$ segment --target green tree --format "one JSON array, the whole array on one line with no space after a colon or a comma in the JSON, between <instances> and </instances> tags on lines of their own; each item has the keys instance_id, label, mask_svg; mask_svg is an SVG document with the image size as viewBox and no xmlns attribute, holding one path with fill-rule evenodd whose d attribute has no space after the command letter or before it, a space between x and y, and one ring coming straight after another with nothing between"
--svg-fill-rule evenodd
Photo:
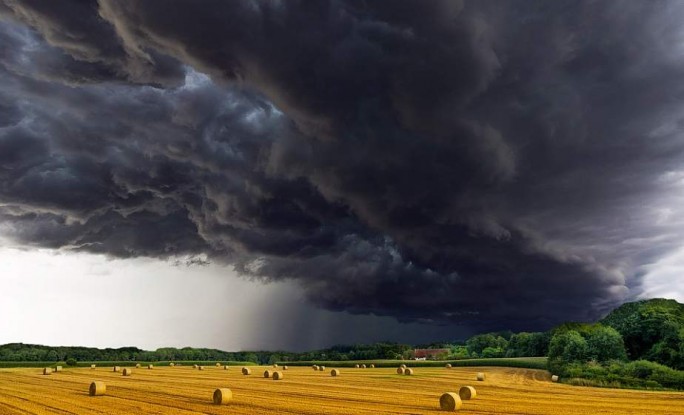
<instances>
[{"instance_id":1,"label":"green tree","mask_svg":"<svg viewBox=\"0 0 684 415\"><path fill-rule=\"evenodd\" d=\"M576 331L571 330L558 333L552 337L549 348L548 365L551 371L557 373L562 373L566 366L571 363L583 362L587 359L588 353L588 348L587 341Z\"/></svg>"},{"instance_id":2,"label":"green tree","mask_svg":"<svg viewBox=\"0 0 684 415\"><path fill-rule=\"evenodd\" d=\"M505 351L508 345L508 341L504 338L500 336L496 335L492 333L484 334L473 336L465 342L469 352L472 354L482 355L483 350L488 347L493 348L497 348Z\"/></svg>"},{"instance_id":3,"label":"green tree","mask_svg":"<svg viewBox=\"0 0 684 415\"><path fill-rule=\"evenodd\" d=\"M623 339L618 331L610 327L601 326L590 332L587 338L587 357L601 363L604 363L610 360L627 360L626 352Z\"/></svg>"},{"instance_id":4,"label":"green tree","mask_svg":"<svg viewBox=\"0 0 684 415\"><path fill-rule=\"evenodd\" d=\"M503 349L499 348L491 347L485 347L481 353L481 357L486 358L494 358L503 357L504 353Z\"/></svg>"}]
</instances>

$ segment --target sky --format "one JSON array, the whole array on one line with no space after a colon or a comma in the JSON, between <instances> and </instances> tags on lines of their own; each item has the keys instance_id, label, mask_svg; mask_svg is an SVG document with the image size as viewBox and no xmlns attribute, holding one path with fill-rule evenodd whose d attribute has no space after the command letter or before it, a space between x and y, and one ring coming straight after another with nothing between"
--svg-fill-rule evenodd
<instances>
[{"instance_id":1,"label":"sky","mask_svg":"<svg viewBox=\"0 0 684 415\"><path fill-rule=\"evenodd\" d=\"M91 0L60 2L0 0L0 316L0 341L89 346L198 347L305 350L343 343L365 343L383 340L417 343L461 339L475 333L497 330L545 330L564 321L594 321L622 302L658 297L684 300L684 225L684 3L677 1L469 1L465 0L337 1L137 1Z\"/></svg>"}]
</instances>

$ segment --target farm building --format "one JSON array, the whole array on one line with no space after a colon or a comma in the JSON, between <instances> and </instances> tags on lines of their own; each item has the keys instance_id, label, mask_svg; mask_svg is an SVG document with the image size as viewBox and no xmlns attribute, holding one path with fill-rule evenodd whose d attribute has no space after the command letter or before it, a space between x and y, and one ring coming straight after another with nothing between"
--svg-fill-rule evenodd
<instances>
[{"instance_id":1,"label":"farm building","mask_svg":"<svg viewBox=\"0 0 684 415\"><path fill-rule=\"evenodd\" d=\"M417 360L434 359L438 356L449 353L449 349L414 349L414 358Z\"/></svg>"}]
</instances>

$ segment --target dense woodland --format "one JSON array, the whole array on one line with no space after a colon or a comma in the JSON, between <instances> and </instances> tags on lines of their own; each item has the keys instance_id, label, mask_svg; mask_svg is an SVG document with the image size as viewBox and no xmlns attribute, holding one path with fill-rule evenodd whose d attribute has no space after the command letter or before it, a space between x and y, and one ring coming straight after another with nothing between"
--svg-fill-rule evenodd
<instances>
[{"instance_id":1,"label":"dense woodland","mask_svg":"<svg viewBox=\"0 0 684 415\"><path fill-rule=\"evenodd\" d=\"M442 348L448 350L435 359L452 360L480 358L548 356L549 370L575 383L603 386L663 387L684 389L684 305L672 300L655 299L623 304L598 323L565 323L547 332L523 333L499 332L476 335L464 342L442 343L415 346L419 348ZM285 362L324 360L333 361L396 359L412 359L414 346L406 344L378 343L367 345L335 346L328 349L300 353L264 351L227 352L213 349L181 348L162 348L151 352L132 347L113 349L103 349L80 347L56 347L15 343L0 346L0 362L52 362L141 361L145 362L166 361L242 361L266 364Z\"/></svg>"}]
</instances>

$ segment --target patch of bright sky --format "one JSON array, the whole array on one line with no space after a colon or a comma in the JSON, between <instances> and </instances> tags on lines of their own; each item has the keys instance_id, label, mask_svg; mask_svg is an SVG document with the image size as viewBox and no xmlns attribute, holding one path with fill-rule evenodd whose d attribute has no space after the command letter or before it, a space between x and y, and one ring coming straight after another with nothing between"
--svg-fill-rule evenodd
<instances>
[{"instance_id":1,"label":"patch of bright sky","mask_svg":"<svg viewBox=\"0 0 684 415\"><path fill-rule=\"evenodd\" d=\"M320 310L306 303L299 288L288 283L262 283L241 278L229 267L213 264L202 266L179 266L170 261L151 259L109 259L104 256L81 253L66 253L50 250L0 248L0 344L15 342L54 345L73 345L97 347L135 346L148 350L164 347L208 347L231 351L260 349L269 350L309 350L339 344L366 343L385 340L414 343L430 339L438 340L457 339L468 333L460 326L447 330L441 326L399 323L391 317L366 316Z\"/></svg>"}]
</instances>

